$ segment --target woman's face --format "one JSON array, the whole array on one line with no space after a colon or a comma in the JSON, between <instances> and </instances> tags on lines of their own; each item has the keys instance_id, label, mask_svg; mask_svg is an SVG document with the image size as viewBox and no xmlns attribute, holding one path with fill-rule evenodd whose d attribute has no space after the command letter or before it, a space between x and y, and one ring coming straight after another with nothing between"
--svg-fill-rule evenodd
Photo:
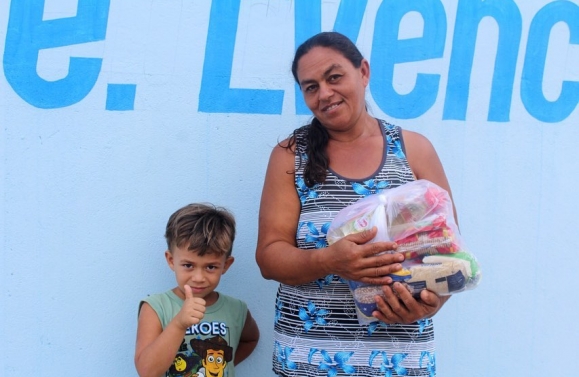
<instances>
[{"instance_id":1,"label":"woman's face","mask_svg":"<svg viewBox=\"0 0 579 377\"><path fill-rule=\"evenodd\" d=\"M346 131L355 125L365 111L365 90L369 80L369 63L364 59L360 67L356 69L353 64L339 52L333 49L324 47L315 47L302 56L298 62L297 73L299 84L307 106L312 111L314 115L329 131Z\"/></svg>"}]
</instances>

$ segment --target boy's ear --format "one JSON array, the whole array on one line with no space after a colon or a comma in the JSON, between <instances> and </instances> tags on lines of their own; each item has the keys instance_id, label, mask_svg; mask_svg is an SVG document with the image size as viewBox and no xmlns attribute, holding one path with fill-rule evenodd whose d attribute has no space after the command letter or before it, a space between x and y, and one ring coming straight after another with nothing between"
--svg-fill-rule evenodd
<instances>
[{"instance_id":1,"label":"boy's ear","mask_svg":"<svg viewBox=\"0 0 579 377\"><path fill-rule=\"evenodd\" d=\"M168 264L172 271L173 269L174 271L174 263L173 256L169 250L166 250L165 253L165 257Z\"/></svg>"},{"instance_id":2,"label":"boy's ear","mask_svg":"<svg viewBox=\"0 0 579 377\"><path fill-rule=\"evenodd\" d=\"M234 257L232 256L230 256L226 258L224 268L222 272L222 275L226 273L229 268L233 263L234 261Z\"/></svg>"}]
</instances>

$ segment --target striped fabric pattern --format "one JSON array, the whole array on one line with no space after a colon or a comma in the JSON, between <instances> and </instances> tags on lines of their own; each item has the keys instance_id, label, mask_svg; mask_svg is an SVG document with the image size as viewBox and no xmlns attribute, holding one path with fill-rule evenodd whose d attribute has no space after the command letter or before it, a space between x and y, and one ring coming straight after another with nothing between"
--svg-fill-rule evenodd
<instances>
[{"instance_id":1,"label":"striped fabric pattern","mask_svg":"<svg viewBox=\"0 0 579 377\"><path fill-rule=\"evenodd\" d=\"M409 325L387 325L378 321L364 326L358 324L352 295L346 283L338 276L329 275L322 279L298 286L280 284L277 294L275 311L273 371L281 376L325 377L342 376L435 376L434 332L431 318ZM415 179L404 154L404 147L400 128L379 119L386 146L381 168L372 176L362 180L350 180L329 170L326 182L307 188L303 179L303 164L299 163L305 159L307 126L300 128L296 134L295 184L302 206L296 238L298 248L309 249L327 247L326 234L330 223L338 211L361 198L405 183Z\"/></svg>"}]
</instances>

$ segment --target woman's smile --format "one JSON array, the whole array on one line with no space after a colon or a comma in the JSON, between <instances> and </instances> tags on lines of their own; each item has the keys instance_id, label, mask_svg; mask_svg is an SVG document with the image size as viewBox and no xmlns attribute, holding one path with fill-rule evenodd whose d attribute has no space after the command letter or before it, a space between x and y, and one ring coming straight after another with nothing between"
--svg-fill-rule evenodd
<instances>
[{"instance_id":1,"label":"woman's smile","mask_svg":"<svg viewBox=\"0 0 579 377\"><path fill-rule=\"evenodd\" d=\"M340 106L343 102L344 101L339 101L341 102L335 102L329 105L322 108L322 111L326 113L332 112L334 110Z\"/></svg>"}]
</instances>

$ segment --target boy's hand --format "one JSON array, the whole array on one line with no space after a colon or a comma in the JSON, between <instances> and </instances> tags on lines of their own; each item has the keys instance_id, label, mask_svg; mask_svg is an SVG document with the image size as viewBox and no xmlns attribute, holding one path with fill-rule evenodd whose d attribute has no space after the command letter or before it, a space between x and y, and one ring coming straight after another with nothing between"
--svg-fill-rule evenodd
<instances>
[{"instance_id":1,"label":"boy's hand","mask_svg":"<svg viewBox=\"0 0 579 377\"><path fill-rule=\"evenodd\" d=\"M185 292L185 300L181 309L177 316L175 318L177 323L181 328L185 330L191 326L200 322L200 320L204 317L204 313L206 309L206 303L204 299L198 297L194 297L191 288L188 284L184 286Z\"/></svg>"}]
</instances>

